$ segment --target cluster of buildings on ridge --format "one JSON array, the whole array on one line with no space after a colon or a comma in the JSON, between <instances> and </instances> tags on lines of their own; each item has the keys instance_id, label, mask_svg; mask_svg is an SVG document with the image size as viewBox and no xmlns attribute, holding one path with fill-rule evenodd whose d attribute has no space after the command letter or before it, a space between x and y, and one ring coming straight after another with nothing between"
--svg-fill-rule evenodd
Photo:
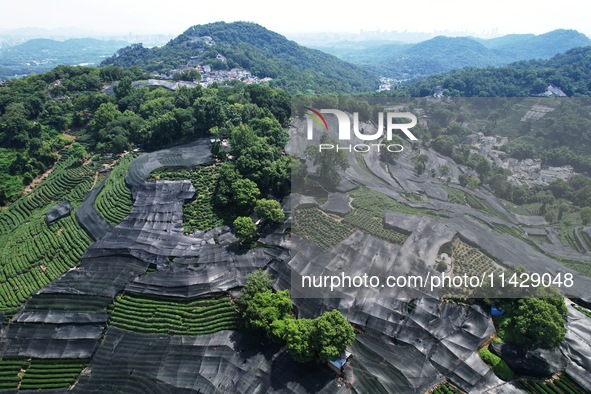
<instances>
[{"instance_id":1,"label":"cluster of buildings on ridge","mask_svg":"<svg viewBox=\"0 0 591 394\"><path fill-rule=\"evenodd\" d=\"M152 76L162 79L173 79L175 74L191 69L194 69L200 72L201 76L199 81L194 81L204 87L206 87L213 83L224 83L233 80L239 80L246 84L259 83L266 83L273 79L268 77L260 78L252 75L251 72L242 68L233 68L229 70L219 70L213 69L209 64L201 64L201 56L191 56L186 65L161 74L156 73L152 73ZM189 42L193 43L198 42L202 44L204 48L198 48L197 52L203 52L205 47L212 47L216 45L211 36L203 36L201 37L190 37ZM226 57L219 53L216 56L216 60L223 63L227 61Z\"/></svg>"},{"instance_id":2,"label":"cluster of buildings on ridge","mask_svg":"<svg viewBox=\"0 0 591 394\"><path fill-rule=\"evenodd\" d=\"M273 79L268 77L264 78L259 78L253 75L247 70L240 68L233 68L229 70L214 70L208 65L196 65L198 66L180 68L171 70L167 73L162 74L152 73L152 76L162 79L169 80L173 79L175 74L186 70L190 68L195 69L201 73L200 79L198 82L201 86L206 87L213 83L224 83L233 80L239 80L246 84L259 83L263 83L271 81Z\"/></svg>"}]
</instances>

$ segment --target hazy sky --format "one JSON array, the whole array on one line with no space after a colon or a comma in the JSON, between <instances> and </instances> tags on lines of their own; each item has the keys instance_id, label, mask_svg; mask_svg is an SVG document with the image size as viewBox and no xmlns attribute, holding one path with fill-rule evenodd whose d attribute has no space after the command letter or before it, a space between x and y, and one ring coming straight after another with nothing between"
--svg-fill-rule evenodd
<instances>
[{"instance_id":1,"label":"hazy sky","mask_svg":"<svg viewBox=\"0 0 591 394\"><path fill-rule=\"evenodd\" d=\"M255 22L280 33L311 32L357 32L364 30L431 32L438 31L463 31L478 35L489 33L494 29L500 34L517 33L542 33L559 28L574 29L591 36L591 25L589 21L589 5L586 0L443 0L386 1L368 0L351 3L315 0L286 1L166 0L3 0L0 9L0 26L1 30L29 27L47 28L72 27L107 33L130 33L139 34L154 33L177 34L194 25L223 20L228 22L242 20Z\"/></svg>"}]
</instances>

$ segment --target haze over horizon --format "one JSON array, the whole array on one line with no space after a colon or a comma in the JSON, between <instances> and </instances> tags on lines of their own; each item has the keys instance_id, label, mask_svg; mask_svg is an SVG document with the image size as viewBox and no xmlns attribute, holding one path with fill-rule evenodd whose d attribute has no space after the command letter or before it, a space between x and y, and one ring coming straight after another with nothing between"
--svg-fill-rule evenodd
<instances>
[{"instance_id":1,"label":"haze over horizon","mask_svg":"<svg viewBox=\"0 0 591 394\"><path fill-rule=\"evenodd\" d=\"M559 3L551 1L531 1L513 2L502 0L486 5L467 0L451 0L445 3L431 0L418 0L414 2L392 5L391 12L384 12L383 3L376 0L365 1L363 7L351 8L324 2L319 3L309 0L303 0L293 4L289 10L279 9L273 3L265 1L240 2L233 0L222 2L197 3L183 0L168 4L149 0L105 0L101 2L83 3L71 0L27 0L3 5L3 11L0 17L0 33L20 29L77 29L89 32L89 35L126 35L159 34L178 35L191 26L219 21L250 21L287 36L310 33L401 32L426 33L436 35L470 35L484 37L529 33L541 34L557 29L573 29L589 36L591 32L585 12L574 12L582 6L575 0L565 0Z\"/></svg>"}]
</instances>

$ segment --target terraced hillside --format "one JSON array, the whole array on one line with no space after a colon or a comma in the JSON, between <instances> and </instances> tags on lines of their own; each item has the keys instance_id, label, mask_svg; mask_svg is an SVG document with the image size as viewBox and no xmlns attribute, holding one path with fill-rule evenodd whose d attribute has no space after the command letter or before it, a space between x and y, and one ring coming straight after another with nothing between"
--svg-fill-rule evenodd
<instances>
[{"instance_id":1,"label":"terraced hillside","mask_svg":"<svg viewBox=\"0 0 591 394\"><path fill-rule=\"evenodd\" d=\"M228 227L187 234L187 205L195 205L195 228L205 229L216 224L211 215L211 192L216 170L207 165L196 170L154 170L163 166L191 168L211 161L209 139L184 146L146 154L129 163L119 162L103 192L90 194L83 206L88 212L81 222L110 209L102 204L133 194L133 205L126 216L113 216L111 223L91 223L102 228L86 250L80 266L57 278L28 300L24 308L8 323L3 363L14 369L13 361L32 364L41 356L59 359L65 371L54 371L55 381L38 377L52 368L44 366L26 382L27 372L0 374L11 388L54 388L64 391L74 382L73 393L144 392L334 392L340 383L342 392L481 392L503 384L475 353L495 332L488 310L476 304L469 306L443 302L422 292L410 304L377 289L368 296L352 292L349 298L319 300L293 297L299 317L313 317L325 310L338 309L361 331L351 348L355 356L344 368L342 377L350 386L342 385L325 366L313 366L314 373L296 364L290 354L259 338L238 330L237 310L228 294L243 286L246 274L265 267L276 276L276 290L288 288L291 275L322 274L335 269L349 272L392 273L413 273L432 266L442 246L448 244L454 261L453 272L475 274L495 268L496 258L507 264L516 261L552 268L559 266L529 243L520 223L481 193L453 186L462 193L462 203L452 204L436 179L419 179L417 183L430 193L426 198L411 181L384 178L377 188L363 172L347 172L348 191L305 199L323 203L295 205L291 230L301 230L312 242L292 243L288 221L260 237L256 248L246 251L236 249ZM578 368L577 349L586 349L579 338L586 335L569 320L574 331L561 353L564 364ZM80 376L74 370L89 365ZM375 170L378 178L389 172ZM65 224L66 217L53 226Z\"/></svg>"},{"instance_id":2,"label":"terraced hillside","mask_svg":"<svg viewBox=\"0 0 591 394\"><path fill-rule=\"evenodd\" d=\"M116 165L110 173L106 180L103 188L97 197L95 202L96 208L100 215L110 223L115 225L121 222L129 213L133 204L131 192L125 183L125 176L132 160L138 156L131 154L127 154L119 159Z\"/></svg>"},{"instance_id":3,"label":"terraced hillside","mask_svg":"<svg viewBox=\"0 0 591 394\"><path fill-rule=\"evenodd\" d=\"M87 365L88 360L80 359L55 359L23 358L6 358L0 361L0 391L33 390L42 390L67 388L75 382L83 368Z\"/></svg>"},{"instance_id":4,"label":"terraced hillside","mask_svg":"<svg viewBox=\"0 0 591 394\"><path fill-rule=\"evenodd\" d=\"M557 394L575 394L584 392L584 390L566 375L562 375L554 379L545 381L539 380L523 380L519 382L519 386L528 394L544 394L548 393Z\"/></svg>"},{"instance_id":5,"label":"terraced hillside","mask_svg":"<svg viewBox=\"0 0 591 394\"><path fill-rule=\"evenodd\" d=\"M150 179L155 180L171 180L175 181L190 180L197 192L195 198L188 202L183 207L183 227L185 232L191 233L197 230L207 231L213 228L221 226L226 223L231 223L232 218L225 217L224 213L216 209L213 204L213 195L216 181L218 174L215 165L204 165L198 166L191 170L183 169L161 168L151 173Z\"/></svg>"},{"instance_id":6,"label":"terraced hillside","mask_svg":"<svg viewBox=\"0 0 591 394\"><path fill-rule=\"evenodd\" d=\"M117 297L111 310L109 323L120 328L136 332L165 334L172 335L197 335L208 334L223 330L231 330L237 327L237 313L236 308L228 297L221 297L206 299L189 300L170 297L148 297L129 294L125 294Z\"/></svg>"},{"instance_id":7,"label":"terraced hillside","mask_svg":"<svg viewBox=\"0 0 591 394\"><path fill-rule=\"evenodd\" d=\"M29 193L18 200L0 213L0 311L14 313L29 296L79 263L82 255L92 240L80 226L72 213L51 226L46 223L45 212L60 201L67 200L76 208L93 185L95 174L94 168L88 164L83 164L83 159L75 155L71 149L62 152L61 159L49 176Z\"/></svg>"},{"instance_id":8,"label":"terraced hillside","mask_svg":"<svg viewBox=\"0 0 591 394\"><path fill-rule=\"evenodd\" d=\"M388 197L364 188L360 188L351 192L351 210L348 214L338 215L324 212L317 207L299 207L296 212L293 229L294 233L314 241L317 245L326 250L340 242L358 229L395 244L403 244L408 235L384 226L383 221L384 214L389 211L421 213L422 211L400 203Z\"/></svg>"}]
</instances>

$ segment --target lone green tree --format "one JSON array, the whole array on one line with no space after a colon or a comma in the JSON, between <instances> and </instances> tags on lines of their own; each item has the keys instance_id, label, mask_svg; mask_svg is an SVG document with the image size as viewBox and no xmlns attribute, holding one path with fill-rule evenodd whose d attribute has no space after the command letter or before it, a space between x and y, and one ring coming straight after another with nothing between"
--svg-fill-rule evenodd
<instances>
[{"instance_id":1,"label":"lone green tree","mask_svg":"<svg viewBox=\"0 0 591 394\"><path fill-rule=\"evenodd\" d=\"M237 301L238 306L242 311L246 309L248 303L256 294L271 290L273 281L267 271L261 270L257 270L246 275L246 280L243 288L241 292L240 296Z\"/></svg>"},{"instance_id":2,"label":"lone green tree","mask_svg":"<svg viewBox=\"0 0 591 394\"><path fill-rule=\"evenodd\" d=\"M515 328L527 341L530 346L537 347L554 348L560 345L566 334L566 329L564 325L564 316L555 304L545 299L528 298L519 300L517 306L514 317L513 316Z\"/></svg>"},{"instance_id":3,"label":"lone green tree","mask_svg":"<svg viewBox=\"0 0 591 394\"><path fill-rule=\"evenodd\" d=\"M355 333L353 328L339 311L336 309L325 313L313 321L313 328L310 340L317 355L317 359L322 362L336 359L345 351L346 347L353 343L355 337Z\"/></svg>"},{"instance_id":4,"label":"lone green tree","mask_svg":"<svg viewBox=\"0 0 591 394\"><path fill-rule=\"evenodd\" d=\"M255 208L255 212L259 218L273 222L279 222L285 218L285 216L280 206L279 202L275 200L262 199L257 201Z\"/></svg>"},{"instance_id":5,"label":"lone green tree","mask_svg":"<svg viewBox=\"0 0 591 394\"><path fill-rule=\"evenodd\" d=\"M307 158L313 161L313 164L318 167L317 174L319 178L319 182L325 187L329 189L333 189L339 183L340 179L339 170L344 170L349 167L348 158L345 150L337 151L336 146L336 142L325 134L320 139L321 145L311 145L307 147L305 153ZM327 149L320 151L320 147L322 144L329 145L333 145L336 149Z\"/></svg>"},{"instance_id":6,"label":"lone green tree","mask_svg":"<svg viewBox=\"0 0 591 394\"><path fill-rule=\"evenodd\" d=\"M434 139L431 145L434 150L446 156L451 157L453 153L454 145L454 139L449 136L439 136Z\"/></svg>"},{"instance_id":7,"label":"lone green tree","mask_svg":"<svg viewBox=\"0 0 591 394\"><path fill-rule=\"evenodd\" d=\"M450 170L449 166L445 165L442 165L440 168L440 179L443 177L448 177L450 174Z\"/></svg>"},{"instance_id":8,"label":"lone green tree","mask_svg":"<svg viewBox=\"0 0 591 394\"><path fill-rule=\"evenodd\" d=\"M133 93L134 89L133 85L132 84L132 80L130 77L126 76L121 79L118 84L113 87L114 94L117 99L118 100L122 100L123 98L128 96Z\"/></svg>"},{"instance_id":9,"label":"lone green tree","mask_svg":"<svg viewBox=\"0 0 591 394\"><path fill-rule=\"evenodd\" d=\"M239 238L241 246L247 246L253 242L256 238L257 230L256 225L252 221L250 217L242 217L244 216L235 218L233 223L235 230L235 235Z\"/></svg>"},{"instance_id":10,"label":"lone green tree","mask_svg":"<svg viewBox=\"0 0 591 394\"><path fill-rule=\"evenodd\" d=\"M580 209L580 214L583 225L587 225L591 223L591 207L585 207Z\"/></svg>"},{"instance_id":11,"label":"lone green tree","mask_svg":"<svg viewBox=\"0 0 591 394\"><path fill-rule=\"evenodd\" d=\"M243 177L232 163L224 163L219 169L219 176L216 184L214 202L219 208L241 215L249 213L254 206L260 194L257 184L252 181Z\"/></svg>"},{"instance_id":12,"label":"lone green tree","mask_svg":"<svg viewBox=\"0 0 591 394\"><path fill-rule=\"evenodd\" d=\"M277 326L277 322L282 322L289 318L293 307L288 290L274 292L270 289L256 293L246 305L243 314L244 321L248 329L264 332L274 341L282 341L284 332L282 328L273 330L273 328Z\"/></svg>"},{"instance_id":13,"label":"lone green tree","mask_svg":"<svg viewBox=\"0 0 591 394\"><path fill-rule=\"evenodd\" d=\"M429 158L427 155L423 154L419 154L414 160L415 160L415 170L416 170L418 175L419 175L423 174L426 168L426 162L427 164Z\"/></svg>"},{"instance_id":14,"label":"lone green tree","mask_svg":"<svg viewBox=\"0 0 591 394\"><path fill-rule=\"evenodd\" d=\"M292 319L291 312L293 307L288 290L274 292L271 286L273 281L267 271L257 270L247 276L247 279L237 302L244 326L248 329L260 332L264 332L268 337L276 341L281 341L284 337L286 322Z\"/></svg>"},{"instance_id":15,"label":"lone green tree","mask_svg":"<svg viewBox=\"0 0 591 394\"><path fill-rule=\"evenodd\" d=\"M248 179L240 179L233 184L234 194L234 201L237 207L240 212L249 212L255 204L260 192L256 184L252 181Z\"/></svg>"},{"instance_id":16,"label":"lone green tree","mask_svg":"<svg viewBox=\"0 0 591 394\"><path fill-rule=\"evenodd\" d=\"M565 337L566 331L565 325L566 321L567 309L563 296L556 288L538 287L540 288L524 288L526 293L521 295L523 287L520 291L514 290L515 294L506 291L498 290L485 301L491 305L495 305L506 312L503 316L499 317L495 323L499 336L506 342L526 348L557 348ZM508 271L504 277L511 277L511 272L518 273L525 272L521 266ZM528 298L505 298L509 296L525 296Z\"/></svg>"}]
</instances>

